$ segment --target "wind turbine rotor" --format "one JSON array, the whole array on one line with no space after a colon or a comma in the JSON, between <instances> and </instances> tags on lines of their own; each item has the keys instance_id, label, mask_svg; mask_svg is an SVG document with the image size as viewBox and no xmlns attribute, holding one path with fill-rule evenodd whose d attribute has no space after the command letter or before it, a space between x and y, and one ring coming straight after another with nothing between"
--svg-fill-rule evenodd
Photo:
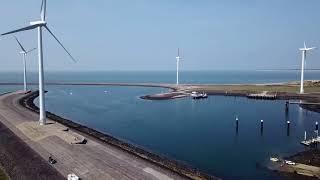
<instances>
[{"instance_id":1,"label":"wind turbine rotor","mask_svg":"<svg viewBox=\"0 0 320 180\"><path fill-rule=\"evenodd\" d=\"M11 34L23 31L25 31L37 28L38 27L45 27L47 30L54 38L64 50L69 56L72 60L73 62L77 62L73 56L71 54L64 46L60 41L52 32L47 26L47 23L45 22L46 12L46 0L42 0L41 9L41 21L35 21L30 23L31 25L26 27L15 30L5 33L1 34L2 36L5 35ZM26 51L22 46L20 42L16 39L20 46L22 50L22 51L26 52Z\"/></svg>"}]
</instances>

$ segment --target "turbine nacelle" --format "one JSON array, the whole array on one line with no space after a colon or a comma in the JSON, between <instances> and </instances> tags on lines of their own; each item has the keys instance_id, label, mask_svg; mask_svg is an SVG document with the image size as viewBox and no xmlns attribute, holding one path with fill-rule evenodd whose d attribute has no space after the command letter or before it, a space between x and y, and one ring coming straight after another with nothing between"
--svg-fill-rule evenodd
<instances>
[{"instance_id":1,"label":"turbine nacelle","mask_svg":"<svg viewBox=\"0 0 320 180\"><path fill-rule=\"evenodd\" d=\"M29 25L34 26L40 26L41 27L42 26L46 26L47 22L46 24L46 21L34 21L29 23L31 24Z\"/></svg>"},{"instance_id":2,"label":"turbine nacelle","mask_svg":"<svg viewBox=\"0 0 320 180\"><path fill-rule=\"evenodd\" d=\"M318 48L316 47L312 47L310 48L299 48L300 51L308 51L313 50Z\"/></svg>"},{"instance_id":3,"label":"turbine nacelle","mask_svg":"<svg viewBox=\"0 0 320 180\"><path fill-rule=\"evenodd\" d=\"M316 49L318 47L315 47L307 48L305 41L304 43L304 47L303 48L299 48L300 51L308 51Z\"/></svg>"}]
</instances>

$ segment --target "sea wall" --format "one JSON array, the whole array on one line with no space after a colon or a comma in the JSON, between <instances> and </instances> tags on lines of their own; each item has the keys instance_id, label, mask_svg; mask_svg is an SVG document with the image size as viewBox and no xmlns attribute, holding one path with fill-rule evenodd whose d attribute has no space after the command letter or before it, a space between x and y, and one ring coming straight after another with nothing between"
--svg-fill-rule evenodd
<instances>
[{"instance_id":1,"label":"sea wall","mask_svg":"<svg viewBox=\"0 0 320 180\"><path fill-rule=\"evenodd\" d=\"M47 118L48 118L64 125L74 130L88 135L104 143L106 143L120 149L125 151L131 154L144 159L156 165L170 170L173 172L185 177L189 179L195 179L199 180L206 179L220 179L207 174L195 168L186 165L180 162L163 157L153 153L147 151L141 148L131 144L127 143L112 136L104 133L102 133L96 130L82 125L61 117L47 111ZM34 100L39 96L39 92L35 91L27 94L19 100L19 104L28 109L37 113L39 113L39 108L34 104Z\"/></svg>"}]
</instances>

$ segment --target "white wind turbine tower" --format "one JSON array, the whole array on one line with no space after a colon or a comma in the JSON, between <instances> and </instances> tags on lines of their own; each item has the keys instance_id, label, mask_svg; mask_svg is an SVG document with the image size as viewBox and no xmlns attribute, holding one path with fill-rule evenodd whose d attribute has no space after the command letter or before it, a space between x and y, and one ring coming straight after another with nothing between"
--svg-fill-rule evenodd
<instances>
[{"instance_id":1,"label":"white wind turbine tower","mask_svg":"<svg viewBox=\"0 0 320 180\"><path fill-rule=\"evenodd\" d=\"M302 57L301 72L301 82L300 89L300 93L304 93L304 75L305 63L307 51L309 51L317 48L315 47L307 48L306 45L305 41L304 43L304 47L299 49L301 52L302 50Z\"/></svg>"},{"instance_id":2,"label":"white wind turbine tower","mask_svg":"<svg viewBox=\"0 0 320 180\"><path fill-rule=\"evenodd\" d=\"M40 117L39 119L40 125L45 125L46 123L45 99L44 96L44 77L43 62L42 35L42 31L44 27L53 37L60 45L66 52L74 62L76 62L74 58L72 56L66 49L63 45L51 31L47 26L46 17L46 0L42 0L40 16L41 17L40 21L38 21L30 22L29 26L12 31L2 34L0 35L5 35L33 29L37 28L38 32L38 44L39 72L39 101Z\"/></svg>"},{"instance_id":3,"label":"white wind turbine tower","mask_svg":"<svg viewBox=\"0 0 320 180\"><path fill-rule=\"evenodd\" d=\"M34 48L30 50L26 51L24 47L22 45L17 38L16 36L15 38L16 40L21 49L20 55L21 53L23 58L24 72L24 91L27 91L27 82L26 67L26 58L27 54L31 52L37 48Z\"/></svg>"},{"instance_id":4,"label":"white wind turbine tower","mask_svg":"<svg viewBox=\"0 0 320 180\"><path fill-rule=\"evenodd\" d=\"M177 62L176 67L176 85L179 85L179 65L180 61L182 58L180 56L180 51L178 47L178 56L176 58L177 61L176 64Z\"/></svg>"}]
</instances>

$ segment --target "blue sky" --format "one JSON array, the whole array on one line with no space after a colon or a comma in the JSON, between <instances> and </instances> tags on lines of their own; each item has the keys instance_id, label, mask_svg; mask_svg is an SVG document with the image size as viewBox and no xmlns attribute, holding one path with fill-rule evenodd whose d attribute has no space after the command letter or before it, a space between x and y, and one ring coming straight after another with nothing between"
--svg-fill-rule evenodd
<instances>
[{"instance_id":1,"label":"blue sky","mask_svg":"<svg viewBox=\"0 0 320 180\"><path fill-rule=\"evenodd\" d=\"M181 47L184 60L181 64L181 70L250 69L293 68L300 68L301 55L297 48L302 47L304 40L311 46L320 46L320 0L303 1L299 0L188 0L67 0L47 0L47 22L51 29L78 60L78 63L74 64L48 33L44 32L45 60L45 69L51 71L59 70L66 71L151 70L175 70L175 59L177 48ZM0 8L0 32L4 32L28 25L30 21L39 19L41 0L2 0ZM0 71L22 70L22 62L17 44L11 36L0 37ZM35 30L16 34L26 48L32 48L37 46L37 35ZM320 50L316 50L308 57L307 68L320 68ZM28 58L28 68L33 71L37 71L37 55L35 51Z\"/></svg>"}]
</instances>

